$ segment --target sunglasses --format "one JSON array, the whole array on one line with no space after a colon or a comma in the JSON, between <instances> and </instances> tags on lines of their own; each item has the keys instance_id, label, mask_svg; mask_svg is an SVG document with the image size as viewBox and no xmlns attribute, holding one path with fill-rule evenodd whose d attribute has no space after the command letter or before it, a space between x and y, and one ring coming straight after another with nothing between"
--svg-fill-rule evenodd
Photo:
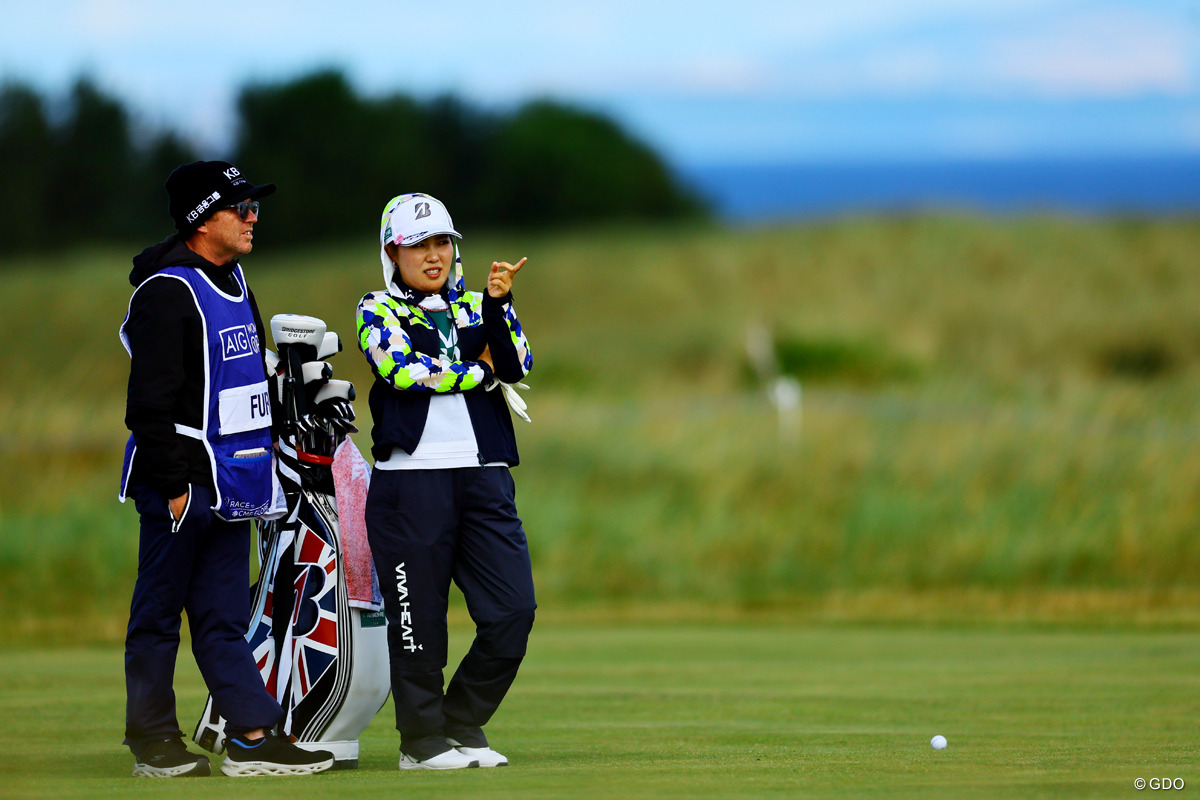
<instances>
[{"instance_id":1,"label":"sunglasses","mask_svg":"<svg viewBox=\"0 0 1200 800\"><path fill-rule=\"evenodd\" d=\"M260 205L259 201L241 201L237 203L223 208L228 209L235 210L240 219L244 221L253 213L257 218L259 213Z\"/></svg>"}]
</instances>

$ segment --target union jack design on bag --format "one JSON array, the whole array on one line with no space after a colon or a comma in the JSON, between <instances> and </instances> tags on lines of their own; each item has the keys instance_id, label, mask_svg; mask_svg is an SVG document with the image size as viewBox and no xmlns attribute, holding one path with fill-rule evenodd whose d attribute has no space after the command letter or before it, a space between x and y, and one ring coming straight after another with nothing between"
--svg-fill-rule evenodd
<instances>
[{"instance_id":1,"label":"union jack design on bag","mask_svg":"<svg viewBox=\"0 0 1200 800\"><path fill-rule=\"evenodd\" d=\"M290 628L293 641L293 661L290 702L292 707L298 706L335 664L338 657L337 570L338 566L337 551L309 526L301 525L295 548L294 563L298 571L293 581L293 605L290 617ZM284 706L289 705L281 694L288 681L280 682L275 640L273 636L275 605L274 591L269 589L255 620L255 627L249 639L260 673L269 692Z\"/></svg>"},{"instance_id":2,"label":"union jack design on bag","mask_svg":"<svg viewBox=\"0 0 1200 800\"><path fill-rule=\"evenodd\" d=\"M295 651L291 700L293 708L300 704L338 658L338 641L336 595L336 576L337 562L334 549L320 538L312 529L305 526L301 528L301 538L297 546L296 564L301 570L294 583L295 604L291 620Z\"/></svg>"}]
</instances>

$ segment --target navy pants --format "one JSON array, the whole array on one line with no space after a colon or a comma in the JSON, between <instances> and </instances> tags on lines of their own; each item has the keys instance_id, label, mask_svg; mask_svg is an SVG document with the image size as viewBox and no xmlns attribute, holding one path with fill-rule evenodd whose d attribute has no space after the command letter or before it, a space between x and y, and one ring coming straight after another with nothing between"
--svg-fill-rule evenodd
<instances>
[{"instance_id":1,"label":"navy pants","mask_svg":"<svg viewBox=\"0 0 1200 800\"><path fill-rule=\"evenodd\" d=\"M125 744L136 750L143 742L180 735L173 686L182 612L187 611L194 657L218 712L227 719L227 733L232 736L261 727L271 727L283 718L283 709L266 691L245 637L250 613L249 571L250 521L225 522L211 512L214 490L193 484L187 510L176 531L164 495L143 485L128 487L140 516L139 564L125 646L127 701Z\"/></svg>"},{"instance_id":2,"label":"navy pants","mask_svg":"<svg viewBox=\"0 0 1200 800\"><path fill-rule=\"evenodd\" d=\"M516 511L514 482L506 466L435 470L373 471L367 500L365 520L387 615L391 681L402 752L422 760L447 750L446 737L472 747L488 746L482 729L503 700L524 656L536 609L528 545ZM462 590L477 634L443 694L443 670L447 664L447 607L451 579Z\"/></svg>"}]
</instances>

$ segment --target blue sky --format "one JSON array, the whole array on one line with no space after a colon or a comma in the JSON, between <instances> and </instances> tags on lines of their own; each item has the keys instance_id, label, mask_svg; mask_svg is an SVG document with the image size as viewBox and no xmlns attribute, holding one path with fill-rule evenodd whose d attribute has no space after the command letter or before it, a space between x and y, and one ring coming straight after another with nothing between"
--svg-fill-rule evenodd
<instances>
[{"instance_id":1,"label":"blue sky","mask_svg":"<svg viewBox=\"0 0 1200 800\"><path fill-rule=\"evenodd\" d=\"M480 105L502 109L534 97L548 96L608 112L676 164L804 162L1036 156L1200 153L1200 0L740 0L668 2L649 0L511 0L507 2L310 2L173 3L160 0L47 0L9 4L0 33L0 77L29 82L49 95L62 95L77 75L87 73L151 124L172 126L214 151L230 142L233 100L246 82L287 80L319 67L338 67L363 94L408 93L423 97L449 92Z\"/></svg>"}]
</instances>

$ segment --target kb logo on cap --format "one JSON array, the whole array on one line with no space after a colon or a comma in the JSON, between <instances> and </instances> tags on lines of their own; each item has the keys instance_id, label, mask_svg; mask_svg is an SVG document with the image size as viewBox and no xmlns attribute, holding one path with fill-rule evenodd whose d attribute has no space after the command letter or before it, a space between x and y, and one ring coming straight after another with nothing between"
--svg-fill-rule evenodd
<instances>
[{"instance_id":1,"label":"kb logo on cap","mask_svg":"<svg viewBox=\"0 0 1200 800\"><path fill-rule=\"evenodd\" d=\"M239 177L241 173L239 171L236 167L231 167L223 171L224 176L229 180L233 180L234 178Z\"/></svg>"}]
</instances>

